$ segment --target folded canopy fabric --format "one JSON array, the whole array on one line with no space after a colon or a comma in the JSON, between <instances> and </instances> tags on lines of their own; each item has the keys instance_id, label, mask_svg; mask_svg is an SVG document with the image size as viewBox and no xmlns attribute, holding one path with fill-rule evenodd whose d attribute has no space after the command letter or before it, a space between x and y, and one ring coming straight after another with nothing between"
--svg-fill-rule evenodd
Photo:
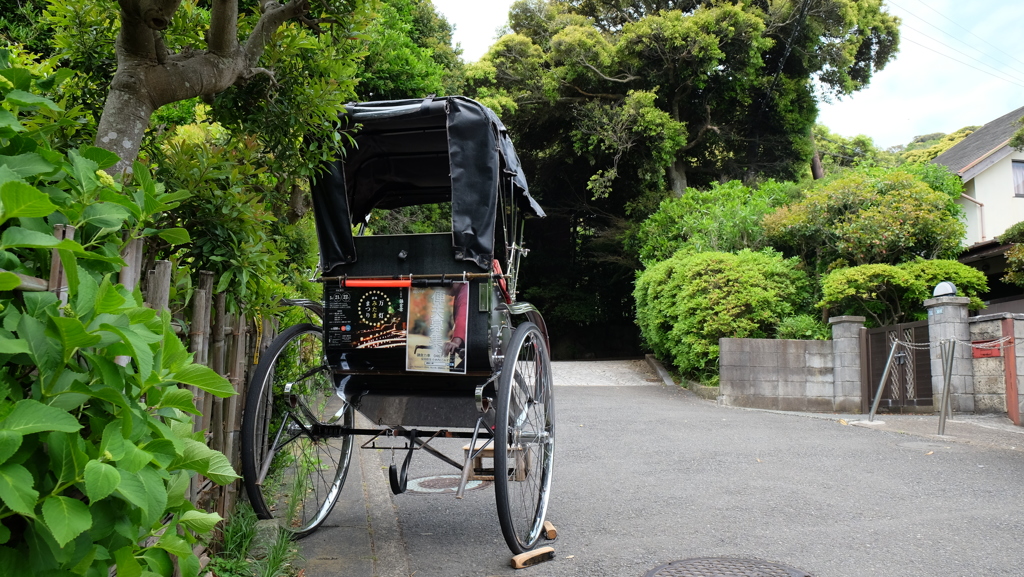
<instances>
[{"instance_id":1,"label":"folded canopy fabric","mask_svg":"<svg viewBox=\"0 0 1024 577\"><path fill-rule=\"evenodd\" d=\"M352 237L352 224L366 222L373 208L390 209L413 205L451 202L452 216L453 258L474 262L483 270L490 270L494 253L494 232L499 196L510 199L518 209L529 216L544 217L544 212L531 196L517 156L504 126L490 109L466 97L450 97L348 104L342 126L355 127L354 145L348 147L345 158L328 164L311 182L323 270L326 274L339 265L355 262L357 258Z\"/></svg>"}]
</instances>

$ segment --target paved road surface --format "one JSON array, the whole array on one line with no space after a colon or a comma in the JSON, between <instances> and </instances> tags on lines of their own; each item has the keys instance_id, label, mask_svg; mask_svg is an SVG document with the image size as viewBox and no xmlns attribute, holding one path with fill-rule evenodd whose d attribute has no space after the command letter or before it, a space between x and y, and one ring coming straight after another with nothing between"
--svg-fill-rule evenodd
<instances>
[{"instance_id":1,"label":"paved road surface","mask_svg":"<svg viewBox=\"0 0 1024 577\"><path fill-rule=\"evenodd\" d=\"M1016 576L1024 575L1024 499L1024 432L998 417L960 417L946 425L947 437L936 437L936 417L882 415L885 425L869 428L849 425L861 416L782 413L721 407L661 382L642 361L555 362L557 442L554 484L549 518L559 529L554 560L517 572L509 568L509 553L501 537L491 487L469 491L461 502L450 495L412 493L391 497L384 468L391 460L390 452L360 451L338 506L322 530L300 542L307 577L443 577L534 576L641 577L655 567L672 561L701 557L760 559L805 571L817 577ZM410 478L455 473L451 467L417 452ZM457 455L462 442L451 442L450 454Z\"/></svg>"}]
</instances>

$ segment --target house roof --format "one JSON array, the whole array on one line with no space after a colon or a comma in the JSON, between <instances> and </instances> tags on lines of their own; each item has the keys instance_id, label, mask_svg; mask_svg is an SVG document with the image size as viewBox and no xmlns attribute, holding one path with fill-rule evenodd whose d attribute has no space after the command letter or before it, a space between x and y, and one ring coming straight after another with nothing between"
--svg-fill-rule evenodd
<instances>
[{"instance_id":1,"label":"house roof","mask_svg":"<svg viewBox=\"0 0 1024 577\"><path fill-rule=\"evenodd\" d=\"M946 166L962 177L973 167L988 157L1006 149L1010 138L1020 127L1016 122L1024 116L1024 106L987 123L960 142L938 156L932 162Z\"/></svg>"}]
</instances>

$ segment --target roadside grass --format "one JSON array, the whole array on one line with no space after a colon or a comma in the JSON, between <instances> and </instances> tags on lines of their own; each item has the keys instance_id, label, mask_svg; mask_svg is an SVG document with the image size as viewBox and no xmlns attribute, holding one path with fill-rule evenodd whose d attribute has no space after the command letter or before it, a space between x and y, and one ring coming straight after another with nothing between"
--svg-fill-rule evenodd
<instances>
[{"instance_id":1,"label":"roadside grass","mask_svg":"<svg viewBox=\"0 0 1024 577\"><path fill-rule=\"evenodd\" d=\"M296 565L299 558L298 551L288 532L279 529L271 542L262 545L258 543L257 517L248 502L240 502L225 524L222 532L221 551L212 558L205 571L212 572L214 577L292 577L298 574L299 569Z\"/></svg>"}]
</instances>

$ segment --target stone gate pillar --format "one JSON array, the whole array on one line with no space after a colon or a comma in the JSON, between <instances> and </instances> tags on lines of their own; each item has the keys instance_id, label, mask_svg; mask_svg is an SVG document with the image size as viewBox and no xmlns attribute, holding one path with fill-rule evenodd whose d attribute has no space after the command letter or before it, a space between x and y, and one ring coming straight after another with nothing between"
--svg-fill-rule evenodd
<instances>
[{"instance_id":1,"label":"stone gate pillar","mask_svg":"<svg viewBox=\"0 0 1024 577\"><path fill-rule=\"evenodd\" d=\"M862 409L862 382L860 340L860 330L864 325L866 318L861 316L830 317L829 322L832 328L833 352L834 411L839 412L860 413Z\"/></svg>"},{"instance_id":2,"label":"stone gate pillar","mask_svg":"<svg viewBox=\"0 0 1024 577\"><path fill-rule=\"evenodd\" d=\"M968 306L970 299L966 297L947 297L928 299L923 303L927 310L930 347L930 362L932 377L933 405L935 411L941 411L943 380L943 368L940 344L943 340L954 339L959 341L955 347L952 373L950 384L952 410L960 412L975 412L972 356L970 347L961 343L970 342L970 330L968 322Z\"/></svg>"}]
</instances>

